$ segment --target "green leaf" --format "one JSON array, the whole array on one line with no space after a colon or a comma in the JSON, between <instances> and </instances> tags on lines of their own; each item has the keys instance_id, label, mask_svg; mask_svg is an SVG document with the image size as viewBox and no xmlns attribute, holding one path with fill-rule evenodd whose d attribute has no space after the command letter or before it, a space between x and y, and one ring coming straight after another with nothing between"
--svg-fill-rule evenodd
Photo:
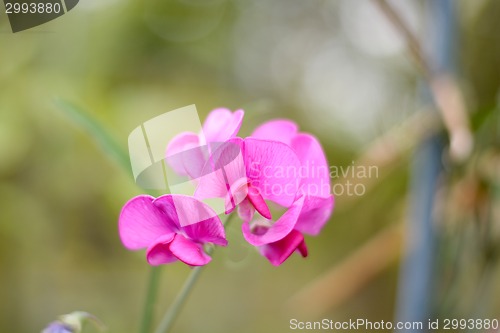
<instances>
[{"instance_id":1,"label":"green leaf","mask_svg":"<svg viewBox=\"0 0 500 333\"><path fill-rule=\"evenodd\" d=\"M131 164L127 153L108 133L99 122L81 108L67 101L60 99L56 99L55 104L79 127L87 132L97 143L107 156L109 156L128 172L131 172Z\"/></svg>"}]
</instances>

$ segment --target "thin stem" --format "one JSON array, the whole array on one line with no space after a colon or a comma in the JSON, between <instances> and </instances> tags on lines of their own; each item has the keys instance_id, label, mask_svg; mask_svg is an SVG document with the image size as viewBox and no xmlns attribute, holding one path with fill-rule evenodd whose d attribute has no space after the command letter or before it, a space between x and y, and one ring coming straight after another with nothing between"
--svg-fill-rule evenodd
<instances>
[{"instance_id":1,"label":"thin stem","mask_svg":"<svg viewBox=\"0 0 500 333\"><path fill-rule=\"evenodd\" d=\"M420 67L424 75L429 78L432 74L431 67L425 57L420 43L417 38L408 26L401 17L394 9L386 0L373 0L379 7L389 20L399 31L403 35L407 42L410 52L414 59Z\"/></svg>"},{"instance_id":2,"label":"thin stem","mask_svg":"<svg viewBox=\"0 0 500 333\"><path fill-rule=\"evenodd\" d=\"M205 266L198 266L193 268L179 293L177 295L174 301L165 314L160 323L158 327L154 332L157 333L165 333L169 332L171 328L187 299L194 286ZM229 221L237 214L233 213L228 216L224 222L224 226L228 226ZM211 246L206 251L209 256L213 253L215 247Z\"/></svg>"},{"instance_id":3,"label":"thin stem","mask_svg":"<svg viewBox=\"0 0 500 333\"><path fill-rule=\"evenodd\" d=\"M161 272L161 267L157 266L152 266L150 272L148 283L146 299L144 304L143 313L140 329L139 333L149 333L151 330L154 308L155 308L158 292L160 272Z\"/></svg>"},{"instance_id":4,"label":"thin stem","mask_svg":"<svg viewBox=\"0 0 500 333\"><path fill-rule=\"evenodd\" d=\"M163 318L155 332L156 333L165 333L169 331L173 324L177 316L185 302L199 276L202 271L204 266L196 266L191 272L181 290L171 306L165 314Z\"/></svg>"}]
</instances>

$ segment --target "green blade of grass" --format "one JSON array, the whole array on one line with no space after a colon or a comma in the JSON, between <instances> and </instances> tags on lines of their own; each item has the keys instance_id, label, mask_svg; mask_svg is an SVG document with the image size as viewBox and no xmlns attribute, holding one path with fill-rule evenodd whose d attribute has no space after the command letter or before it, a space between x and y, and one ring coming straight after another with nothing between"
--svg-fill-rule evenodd
<instances>
[{"instance_id":1,"label":"green blade of grass","mask_svg":"<svg viewBox=\"0 0 500 333\"><path fill-rule=\"evenodd\" d=\"M55 104L79 127L88 133L96 142L106 155L110 157L122 167L127 172L131 173L131 166L128 154L113 138L104 128L99 122L81 108L67 101L60 99L56 99ZM143 310L140 328L140 333L146 333L150 332L153 321L153 314L157 299L161 271L160 267L151 267L150 277L147 286L147 292ZM152 191L145 191L149 194L153 195Z\"/></svg>"},{"instance_id":2,"label":"green blade of grass","mask_svg":"<svg viewBox=\"0 0 500 333\"><path fill-rule=\"evenodd\" d=\"M67 101L60 99L56 99L55 102L56 106L63 111L68 117L71 120L79 127L87 132L96 142L106 155L110 157L118 163L122 168L128 172L131 172L131 164L127 153L108 133L99 122L81 108Z\"/></svg>"}]
</instances>

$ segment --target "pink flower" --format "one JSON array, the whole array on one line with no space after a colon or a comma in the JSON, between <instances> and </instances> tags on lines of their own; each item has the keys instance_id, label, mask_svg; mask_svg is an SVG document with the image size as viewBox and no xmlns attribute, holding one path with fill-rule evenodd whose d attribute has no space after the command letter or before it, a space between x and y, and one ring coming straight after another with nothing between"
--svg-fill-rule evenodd
<instances>
[{"instance_id":1,"label":"pink flower","mask_svg":"<svg viewBox=\"0 0 500 333\"><path fill-rule=\"evenodd\" d=\"M244 110L238 110L233 113L229 110L224 108L219 108L210 112L204 123L200 133L186 132L180 133L169 142L166 151L166 156L168 164L172 167L177 174L184 176L189 176L193 179L198 178L202 169L206 162L210 153L219 145L236 136L241 126L244 114Z\"/></svg>"},{"instance_id":2,"label":"pink flower","mask_svg":"<svg viewBox=\"0 0 500 333\"><path fill-rule=\"evenodd\" d=\"M138 250L147 247L146 256L149 264L156 265L171 263L179 260L191 266L199 266L207 264L211 259L203 250L202 244L209 243L223 246L227 245L224 228L218 216L210 207L193 197L181 195L164 195L156 198L146 195L139 195L126 203L122 209L119 219L119 233L121 240L125 247L131 250Z\"/></svg>"},{"instance_id":3,"label":"pink flower","mask_svg":"<svg viewBox=\"0 0 500 333\"><path fill-rule=\"evenodd\" d=\"M303 233L317 235L330 216L333 208L333 197L330 193L330 180L325 156L319 142L313 137L307 134L299 134L291 122L284 124L271 122L264 125L269 128L259 128L255 136L246 139L236 138L230 140L211 155L211 163L206 164L195 195L201 198L220 197L225 198L226 206L226 213L230 213L236 206L243 221L242 229L245 239L251 244L258 247L263 255L274 265L280 265L296 250L305 257L307 253ZM273 220L266 200L287 209L285 213L277 220ZM261 135L264 131L268 131L268 136Z\"/></svg>"},{"instance_id":4,"label":"pink flower","mask_svg":"<svg viewBox=\"0 0 500 333\"><path fill-rule=\"evenodd\" d=\"M245 222L242 228L245 239L251 244L259 247L262 254L274 265L280 265L292 254L297 251L303 256L307 256L307 248L305 244L303 234L317 235L330 217L334 207L334 199L330 189L330 183L329 170L324 152L319 142L314 136L298 132L297 124L286 120L274 120L259 126L251 136L265 140L280 140L294 151L300 161L300 171L298 175L300 179L299 190L293 204L283 216L275 222L261 219L253 222L255 227L251 228L249 223Z\"/></svg>"},{"instance_id":5,"label":"pink flower","mask_svg":"<svg viewBox=\"0 0 500 333\"><path fill-rule=\"evenodd\" d=\"M145 195L134 198L125 205L120 216L119 228L121 240L126 247L132 250L147 248L147 260L152 266L180 260L189 265L205 265L211 258L202 250L203 243L212 243L225 246L227 242L222 224L214 211L200 200L215 198L222 199L222 205L227 215L237 208L238 214L243 221L242 230L244 238L259 249L260 253L274 265L279 266L296 251L305 257L308 253L303 234L317 235L329 219L334 208L334 199L331 190L328 164L323 150L319 142L314 136L299 132L297 124L286 120L276 120L265 123L257 128L251 137L243 139L236 136L242 123L243 111L239 110L233 113L226 109L216 109L209 114L201 133L181 133L169 143L166 154L168 162L177 173L190 177L197 186L193 197L178 195L165 195L156 199ZM272 218L270 203L285 212L277 219Z\"/></svg>"}]
</instances>

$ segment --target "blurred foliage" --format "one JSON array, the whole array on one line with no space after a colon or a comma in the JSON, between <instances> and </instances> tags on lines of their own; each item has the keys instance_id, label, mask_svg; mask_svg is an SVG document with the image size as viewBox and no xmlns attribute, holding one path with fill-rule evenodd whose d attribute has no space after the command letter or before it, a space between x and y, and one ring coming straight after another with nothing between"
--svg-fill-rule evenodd
<instances>
[{"instance_id":1,"label":"blurred foliage","mask_svg":"<svg viewBox=\"0 0 500 333\"><path fill-rule=\"evenodd\" d=\"M139 124L159 114L185 105L196 104L202 118L214 107L244 108L246 120L241 133L247 136L259 122L276 117L289 117L320 138L332 165L349 166L373 139L402 123L416 111L414 91L417 74L401 47L389 52L374 49L372 53L360 48L349 26L373 30L373 42L380 22L360 19L370 2L328 1L313 2L220 0L114 1L83 0L73 11L50 23L18 34L11 34L5 20L0 21L0 200L0 332L37 332L58 315L80 309L98 315L112 332L131 333L138 328L148 270L143 253L126 252L117 236L117 216L124 202L142 191L133 184L132 176L107 157L87 132L74 125L54 102L58 97L80 107L99 122L124 150L129 132ZM500 313L500 287L493 281L498 281L500 155L498 93L500 82L500 1L484 0L474 2L460 1L461 45L458 57L462 65L461 81L467 94L477 145L470 161L456 167L443 157L447 171L440 189L439 226L441 233L436 313L443 316L498 317ZM177 323L175 332L288 332L289 318L301 318L301 313L284 313L284 304L293 294L340 262L384 227L404 221L407 214L407 183L410 152L403 152L395 161L379 170L380 176L361 198L337 197L336 211L320 237L307 238L311 256L305 260L295 256L276 269L244 242L236 222L228 230L230 246L216 252ZM392 320L399 265L394 263L340 306L325 309L323 316L335 320L358 318ZM190 269L180 264L164 267L158 315L170 303ZM406 0L412 18L421 15L416 1Z\"/></svg>"}]
</instances>

